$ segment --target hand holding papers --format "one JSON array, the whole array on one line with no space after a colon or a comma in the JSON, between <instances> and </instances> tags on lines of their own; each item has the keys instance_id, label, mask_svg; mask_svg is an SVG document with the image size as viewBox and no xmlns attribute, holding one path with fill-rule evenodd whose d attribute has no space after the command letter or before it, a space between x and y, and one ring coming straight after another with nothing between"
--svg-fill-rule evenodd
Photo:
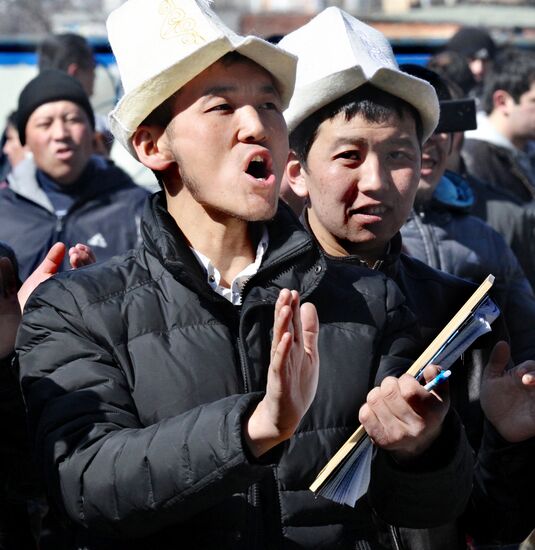
<instances>
[{"instance_id":1,"label":"hand holding papers","mask_svg":"<svg viewBox=\"0 0 535 550\"><path fill-rule=\"evenodd\" d=\"M432 364L438 365L447 370L463 352L480 336L490 330L490 323L498 316L499 311L487 294L495 278L490 274L460 310L420 356L406 373L418 379L427 365ZM344 444L320 473L310 488L314 492L336 502L354 506L357 500L366 493L369 483L373 446L364 428L360 426Z\"/></svg>"}]
</instances>

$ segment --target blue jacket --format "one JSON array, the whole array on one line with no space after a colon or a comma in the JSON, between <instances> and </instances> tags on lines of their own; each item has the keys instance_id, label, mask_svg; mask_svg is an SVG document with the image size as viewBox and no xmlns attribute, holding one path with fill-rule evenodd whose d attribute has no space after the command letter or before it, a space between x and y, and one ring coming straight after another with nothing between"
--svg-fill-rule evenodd
<instances>
[{"instance_id":1,"label":"blue jacket","mask_svg":"<svg viewBox=\"0 0 535 550\"><path fill-rule=\"evenodd\" d=\"M0 190L0 238L13 248L18 259L20 279L24 280L44 258L49 248L56 242L61 241L69 247L79 242L91 245L99 262L137 246L139 239L139 226L143 205L148 192L134 184L127 174L110 162L100 157L95 156L90 159L83 176L89 182L65 216L58 218L49 199L37 182L35 165L32 159L25 159L8 177L9 186ZM62 269L69 269L67 256Z\"/></svg>"}]
</instances>

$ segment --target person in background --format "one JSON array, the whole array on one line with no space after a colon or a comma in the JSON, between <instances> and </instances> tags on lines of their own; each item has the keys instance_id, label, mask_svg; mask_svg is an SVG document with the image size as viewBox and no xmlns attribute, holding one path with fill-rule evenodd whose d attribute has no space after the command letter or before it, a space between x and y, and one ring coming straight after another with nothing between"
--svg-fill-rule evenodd
<instances>
[{"instance_id":1,"label":"person in background","mask_svg":"<svg viewBox=\"0 0 535 550\"><path fill-rule=\"evenodd\" d=\"M8 166L5 170L4 177L27 157L29 153L28 149L21 145L17 128L16 116L16 111L13 111L7 118L3 141L2 152L5 156L7 160Z\"/></svg>"},{"instance_id":2,"label":"person in background","mask_svg":"<svg viewBox=\"0 0 535 550\"><path fill-rule=\"evenodd\" d=\"M19 271L22 281L39 265L54 242L61 240L69 247L78 242L85 243L94 248L100 261L136 246L139 239L139 222L142 208L148 193L134 184L126 174L102 156L93 155L94 116L87 96L78 81L61 71L49 70L41 73L26 85L19 97L17 122L20 141L33 154L18 165L17 170L8 175L9 187L0 190L0 239L8 243L14 250L19 263Z\"/></svg>"},{"instance_id":3,"label":"person in background","mask_svg":"<svg viewBox=\"0 0 535 550\"><path fill-rule=\"evenodd\" d=\"M465 515L466 529L474 538L478 545L493 544L499 545L518 544L535 525L530 505L531 494L535 488L535 479L527 466L535 457L535 376L524 378L526 370L533 372L535 352L535 296L515 256L499 234L481 220L469 214L474 201L470 186L459 174L446 169L456 135L452 127L449 131L436 132L423 146L421 175L413 211L401 230L404 249L410 255L434 267L474 282L481 282L490 272L496 276L494 297L500 305L511 342L511 353L518 377L508 370L504 377L511 377L518 385L510 397L514 396L520 406L516 411L500 402L502 395L495 394L496 402L489 409L489 390L484 376L480 395L474 394L471 399L479 397L485 414L485 436L492 444L491 451L480 450L480 461L494 466L476 469L475 490L471 504ZM402 69L432 83L444 105L452 99L448 86L436 73L416 65L403 65ZM472 406L469 417L464 418L475 449L479 448L479 439L469 427L477 419L476 410ZM521 430L509 432L500 427L500 421L511 422L516 420ZM502 475L492 475L492 468L505 468L507 463L512 469L502 471ZM501 371L493 365L489 371L494 376ZM471 380L471 387L478 388L480 383ZM460 122L459 131L467 127Z\"/></svg>"},{"instance_id":4,"label":"person in background","mask_svg":"<svg viewBox=\"0 0 535 550\"><path fill-rule=\"evenodd\" d=\"M125 95L109 117L116 139L157 174L163 190L151 197L142 222L143 243L135 252L74 272L63 273L40 286L28 303L18 339L18 359L34 445L51 497L75 526L80 546L86 548L226 549L305 548L356 548L374 544L374 514L425 525L460 513L469 495L471 456L458 419L448 413L446 386L430 393L405 372L418 345L413 319L401 302L398 289L381 274L332 264L325 258L287 206L278 202L280 181L288 155L287 131L282 112L291 97L295 78L295 57L256 37L240 37L227 28L207 5L184 0L161 5L143 0L129 0L108 16L108 35L122 75ZM321 468L357 426L357 415L377 444L368 493L353 509L316 497L307 489ZM186 18L189 41L175 18ZM459 479L459 490L451 491L451 479ZM436 100L431 118L439 117Z\"/></svg>"},{"instance_id":5,"label":"person in background","mask_svg":"<svg viewBox=\"0 0 535 550\"><path fill-rule=\"evenodd\" d=\"M477 129L466 132L461 154L464 163L463 172L478 180L474 213L482 218L501 234L517 256L530 283L535 289L535 240L533 236L535 229L535 157L529 145L535 137L535 56L533 52L511 49L504 52L498 57L486 82L482 99L483 112L478 113Z\"/></svg>"},{"instance_id":6,"label":"person in background","mask_svg":"<svg viewBox=\"0 0 535 550\"><path fill-rule=\"evenodd\" d=\"M331 27L323 14L281 40L280 46L299 56L296 89L285 115L289 127L291 152L286 170L286 178L295 195L308 201L302 220L329 258L344 265L384 272L395 280L420 324L423 340L428 344L454 315L474 288L468 282L435 269L405 254L399 231L410 211L419 185L423 141L424 160L435 125L429 125L430 98L437 96L428 90L424 82L399 70L385 37L343 12L339 12L340 27ZM535 446L535 361L525 361L512 371L504 372L509 358L507 345L502 342L493 348L486 370L480 356L488 350L489 342L479 342L478 349L466 354L454 367L450 383L453 404L462 417L479 460L472 501L479 523L445 522L430 529L408 530L402 523L388 526L383 544L391 548L438 549L466 549L466 530L485 525L489 536L497 534L520 540L530 519L527 508L533 477L523 470L531 463ZM535 356L534 336L535 310L533 306L523 318L529 334L524 333L524 352ZM325 55L321 56L309 45L320 36ZM527 285L525 298L535 301ZM490 528L486 523L491 511L494 522ZM337 64L327 53L337 51Z\"/></svg>"},{"instance_id":7,"label":"person in background","mask_svg":"<svg viewBox=\"0 0 535 550\"><path fill-rule=\"evenodd\" d=\"M483 83L491 67L497 52L496 44L488 30L480 27L463 26L445 43L444 50L456 52L465 58L474 78L476 85L472 90L472 95L477 96L481 93Z\"/></svg>"},{"instance_id":8,"label":"person in background","mask_svg":"<svg viewBox=\"0 0 535 550\"><path fill-rule=\"evenodd\" d=\"M88 97L93 96L96 73L96 65L93 50L90 44L83 36L73 33L50 34L38 45L37 52L38 68L40 72L44 70L55 69L63 71L80 82ZM106 117L95 114L95 153L109 156L113 143L113 136L109 130Z\"/></svg>"},{"instance_id":9,"label":"person in background","mask_svg":"<svg viewBox=\"0 0 535 550\"><path fill-rule=\"evenodd\" d=\"M476 84L476 82L466 59L460 53L453 51L442 51L430 57L426 65L430 69L436 72L451 82L453 82L460 87L463 96L468 96Z\"/></svg>"}]
</instances>

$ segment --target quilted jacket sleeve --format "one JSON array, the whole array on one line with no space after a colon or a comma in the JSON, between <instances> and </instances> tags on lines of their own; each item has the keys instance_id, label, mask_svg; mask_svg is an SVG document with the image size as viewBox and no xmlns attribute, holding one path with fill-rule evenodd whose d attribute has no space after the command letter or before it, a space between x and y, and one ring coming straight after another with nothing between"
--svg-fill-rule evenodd
<instances>
[{"instance_id":1,"label":"quilted jacket sleeve","mask_svg":"<svg viewBox=\"0 0 535 550\"><path fill-rule=\"evenodd\" d=\"M533 460L535 456L535 437L520 443L510 444L502 438L490 423L486 422L480 449L478 453L474 479L474 488L470 505L466 513L465 522L469 533L481 544L511 544L518 543L526 538L535 525L533 510L533 496L535 492L535 474L533 470Z\"/></svg>"},{"instance_id":2,"label":"quilted jacket sleeve","mask_svg":"<svg viewBox=\"0 0 535 550\"><path fill-rule=\"evenodd\" d=\"M119 535L136 536L150 534L170 524L186 520L200 511L233 494L244 490L264 475L268 467L251 461L242 443L242 420L246 412L262 397L258 394L233 395L143 428L140 423L127 381L114 359L112 351L98 344L85 325L74 296L56 279L39 286L27 306L17 343L21 381L28 411L33 443L49 493L74 521L108 536Z\"/></svg>"}]
</instances>

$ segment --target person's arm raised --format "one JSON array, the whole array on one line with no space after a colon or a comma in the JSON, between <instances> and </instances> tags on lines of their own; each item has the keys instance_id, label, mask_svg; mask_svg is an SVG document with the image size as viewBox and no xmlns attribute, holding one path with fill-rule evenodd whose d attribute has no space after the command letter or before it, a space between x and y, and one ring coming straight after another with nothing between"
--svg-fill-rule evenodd
<instances>
[{"instance_id":1,"label":"person's arm raised","mask_svg":"<svg viewBox=\"0 0 535 550\"><path fill-rule=\"evenodd\" d=\"M274 324L270 363L268 372L266 394L245 423L245 439L250 450L254 456L258 457L292 436L314 398L318 384L319 368L318 339L319 323L315 306L309 302L300 306L298 293L284 288L280 293L275 307Z\"/></svg>"}]
</instances>

